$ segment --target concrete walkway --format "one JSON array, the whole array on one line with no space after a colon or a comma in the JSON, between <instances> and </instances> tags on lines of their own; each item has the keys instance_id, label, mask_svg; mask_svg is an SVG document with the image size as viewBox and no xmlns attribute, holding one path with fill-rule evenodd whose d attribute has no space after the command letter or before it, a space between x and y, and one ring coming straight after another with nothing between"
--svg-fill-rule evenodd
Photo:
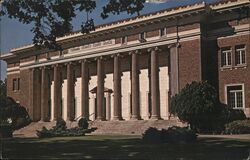
<instances>
[{"instance_id":1,"label":"concrete walkway","mask_svg":"<svg viewBox=\"0 0 250 160\"><path fill-rule=\"evenodd\" d=\"M202 137L207 138L221 138L236 139L240 139L249 140L250 143L250 134L241 134L237 135L198 135L198 137L204 138Z\"/></svg>"}]
</instances>

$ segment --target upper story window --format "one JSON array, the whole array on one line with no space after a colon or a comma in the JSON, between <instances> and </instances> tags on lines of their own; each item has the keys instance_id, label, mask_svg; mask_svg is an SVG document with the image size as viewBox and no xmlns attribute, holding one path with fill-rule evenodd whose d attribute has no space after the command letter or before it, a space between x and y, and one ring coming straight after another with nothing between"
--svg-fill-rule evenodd
<instances>
[{"instance_id":1,"label":"upper story window","mask_svg":"<svg viewBox=\"0 0 250 160\"><path fill-rule=\"evenodd\" d=\"M246 49L245 45L238 45L240 46L236 46L235 49L235 65L245 65L246 63Z\"/></svg>"},{"instance_id":2,"label":"upper story window","mask_svg":"<svg viewBox=\"0 0 250 160\"><path fill-rule=\"evenodd\" d=\"M59 57L63 57L64 55L63 51L61 49L59 52Z\"/></svg>"},{"instance_id":3,"label":"upper story window","mask_svg":"<svg viewBox=\"0 0 250 160\"><path fill-rule=\"evenodd\" d=\"M49 60L50 60L50 53L46 53L46 59Z\"/></svg>"},{"instance_id":4,"label":"upper story window","mask_svg":"<svg viewBox=\"0 0 250 160\"><path fill-rule=\"evenodd\" d=\"M39 56L37 54L35 57L35 62L39 62Z\"/></svg>"},{"instance_id":5,"label":"upper story window","mask_svg":"<svg viewBox=\"0 0 250 160\"><path fill-rule=\"evenodd\" d=\"M161 28L159 32L160 36L161 37L166 35L166 28L162 28L162 30Z\"/></svg>"},{"instance_id":6,"label":"upper story window","mask_svg":"<svg viewBox=\"0 0 250 160\"><path fill-rule=\"evenodd\" d=\"M121 39L121 44L126 44L127 42L127 36L123 36Z\"/></svg>"},{"instance_id":7,"label":"upper story window","mask_svg":"<svg viewBox=\"0 0 250 160\"><path fill-rule=\"evenodd\" d=\"M224 48L223 50L222 48L221 57L221 67L225 67L233 65L232 64L232 52L230 48Z\"/></svg>"},{"instance_id":8,"label":"upper story window","mask_svg":"<svg viewBox=\"0 0 250 160\"><path fill-rule=\"evenodd\" d=\"M139 41L142 42L146 42L146 32L143 32L139 34Z\"/></svg>"},{"instance_id":9,"label":"upper story window","mask_svg":"<svg viewBox=\"0 0 250 160\"><path fill-rule=\"evenodd\" d=\"M243 90L243 86L241 85L235 85L233 86L227 86L227 104L231 107L236 109L238 108L242 108L244 107Z\"/></svg>"},{"instance_id":10,"label":"upper story window","mask_svg":"<svg viewBox=\"0 0 250 160\"><path fill-rule=\"evenodd\" d=\"M12 89L13 91L17 91L20 90L20 78L14 78L12 82Z\"/></svg>"}]
</instances>

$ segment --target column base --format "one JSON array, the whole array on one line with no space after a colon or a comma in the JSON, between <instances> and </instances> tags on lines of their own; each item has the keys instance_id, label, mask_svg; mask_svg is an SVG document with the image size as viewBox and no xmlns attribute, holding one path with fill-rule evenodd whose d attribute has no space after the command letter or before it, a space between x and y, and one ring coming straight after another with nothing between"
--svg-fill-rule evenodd
<instances>
[{"instance_id":1,"label":"column base","mask_svg":"<svg viewBox=\"0 0 250 160\"><path fill-rule=\"evenodd\" d=\"M160 116L156 115L152 115L149 120L161 120Z\"/></svg>"},{"instance_id":2,"label":"column base","mask_svg":"<svg viewBox=\"0 0 250 160\"><path fill-rule=\"evenodd\" d=\"M107 120L102 117L98 117L94 120L97 121L105 121Z\"/></svg>"},{"instance_id":3,"label":"column base","mask_svg":"<svg viewBox=\"0 0 250 160\"><path fill-rule=\"evenodd\" d=\"M118 116L114 116L112 120L115 121L123 121L124 119L122 117Z\"/></svg>"},{"instance_id":4,"label":"column base","mask_svg":"<svg viewBox=\"0 0 250 160\"><path fill-rule=\"evenodd\" d=\"M130 119L131 120L142 120L140 116L136 115L132 115Z\"/></svg>"},{"instance_id":5,"label":"column base","mask_svg":"<svg viewBox=\"0 0 250 160\"><path fill-rule=\"evenodd\" d=\"M52 121L48 118L46 118L39 121L45 122L49 122Z\"/></svg>"}]
</instances>

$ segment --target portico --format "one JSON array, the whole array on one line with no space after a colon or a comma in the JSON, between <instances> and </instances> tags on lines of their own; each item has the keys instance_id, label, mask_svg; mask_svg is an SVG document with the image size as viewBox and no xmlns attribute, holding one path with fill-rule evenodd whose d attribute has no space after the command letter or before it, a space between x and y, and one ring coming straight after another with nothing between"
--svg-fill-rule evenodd
<instances>
[{"instance_id":1,"label":"portico","mask_svg":"<svg viewBox=\"0 0 250 160\"><path fill-rule=\"evenodd\" d=\"M41 87L41 93L36 92L35 96L41 103L36 105L36 110L41 109L41 115L36 114L35 121L52 121L61 118L72 122L80 117L85 117L91 120L133 120L150 119L154 120L161 119L169 119L168 109L169 93L169 87L170 83L169 79L171 71L169 67L170 65L168 60L170 55L168 47L160 47L152 47L144 49L104 56L100 56L93 58L84 58L80 60L63 63L59 63L47 66L30 69L31 76L35 70L37 75L39 75L41 83L34 85L34 91ZM160 79L166 79L160 83ZM160 54L161 60L158 59ZM160 84L165 83L161 87ZM161 103L160 100L165 103ZM37 82L37 80L32 82Z\"/></svg>"}]
</instances>

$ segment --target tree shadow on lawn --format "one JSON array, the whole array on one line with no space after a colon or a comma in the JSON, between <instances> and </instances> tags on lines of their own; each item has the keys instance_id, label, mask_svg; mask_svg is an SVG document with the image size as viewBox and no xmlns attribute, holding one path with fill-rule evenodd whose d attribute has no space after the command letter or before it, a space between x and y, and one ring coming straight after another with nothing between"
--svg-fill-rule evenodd
<instances>
[{"instance_id":1,"label":"tree shadow on lawn","mask_svg":"<svg viewBox=\"0 0 250 160\"><path fill-rule=\"evenodd\" d=\"M198 159L207 160L216 159L221 160L225 159L230 160L238 160L247 159L249 152L249 142L237 140L216 138L199 138L197 142L193 143L175 143L153 144L144 143L141 139L141 137L101 136L85 136L83 137L67 137L53 138L39 139L17 138L5 140L3 144L3 152L6 157L10 159L50 159L54 158L65 159L179 159L183 158L183 160Z\"/></svg>"}]
</instances>

